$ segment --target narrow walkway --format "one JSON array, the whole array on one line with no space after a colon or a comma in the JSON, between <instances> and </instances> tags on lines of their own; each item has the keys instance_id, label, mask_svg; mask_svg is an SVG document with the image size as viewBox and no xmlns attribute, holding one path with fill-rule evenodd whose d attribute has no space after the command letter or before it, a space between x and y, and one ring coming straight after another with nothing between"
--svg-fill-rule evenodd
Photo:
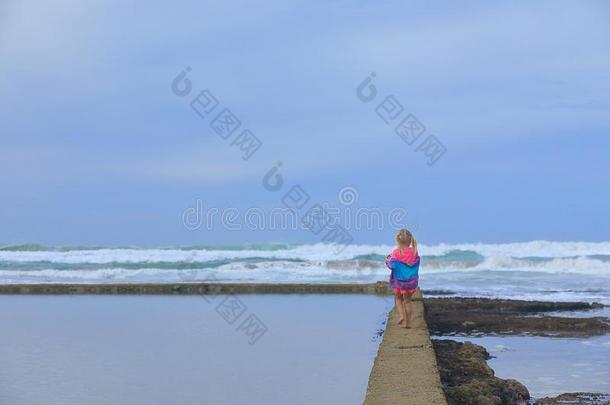
<instances>
[{"instance_id":1,"label":"narrow walkway","mask_svg":"<svg viewBox=\"0 0 610 405\"><path fill-rule=\"evenodd\" d=\"M420 295L413 303L414 317L411 330L398 325L398 315L394 308L389 315L383 339L381 344L370 375L365 401L365 405L390 404L410 404L414 405L447 404L441 385L435 355L423 315L423 302Z\"/></svg>"}]
</instances>

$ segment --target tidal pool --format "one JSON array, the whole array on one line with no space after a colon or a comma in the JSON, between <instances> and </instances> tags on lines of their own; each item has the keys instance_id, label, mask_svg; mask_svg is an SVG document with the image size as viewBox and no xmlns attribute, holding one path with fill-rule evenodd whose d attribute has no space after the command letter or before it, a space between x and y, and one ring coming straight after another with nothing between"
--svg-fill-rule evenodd
<instances>
[{"instance_id":1,"label":"tidal pool","mask_svg":"<svg viewBox=\"0 0 610 405\"><path fill-rule=\"evenodd\" d=\"M493 358L487 362L494 369L496 376L502 378L514 378L524 384L535 398L557 395L568 392L593 392L610 393L610 335L588 338L552 338L523 336L443 337L459 341L468 341L485 347Z\"/></svg>"},{"instance_id":2,"label":"tidal pool","mask_svg":"<svg viewBox=\"0 0 610 405\"><path fill-rule=\"evenodd\" d=\"M246 295L234 296L0 296L0 402L14 404L165 404L170 403L191 404L214 403L247 404L255 403L276 404L294 403L313 404L362 403L371 367L381 339L377 337L392 303L382 297L359 295Z\"/></svg>"}]
</instances>

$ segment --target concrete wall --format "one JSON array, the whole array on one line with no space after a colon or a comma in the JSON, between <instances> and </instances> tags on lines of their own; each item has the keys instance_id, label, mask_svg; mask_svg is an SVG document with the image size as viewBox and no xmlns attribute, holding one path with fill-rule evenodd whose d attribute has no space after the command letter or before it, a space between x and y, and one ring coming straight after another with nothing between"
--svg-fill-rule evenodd
<instances>
[{"instance_id":1,"label":"concrete wall","mask_svg":"<svg viewBox=\"0 0 610 405\"><path fill-rule=\"evenodd\" d=\"M131 284L36 284L0 285L0 294L29 294L36 295L41 294L45 295L66 294L129 295L190 295L213 294L373 294L386 295L390 293L387 283L383 282L369 284L291 284L205 283L150 284L143 283Z\"/></svg>"}]
</instances>

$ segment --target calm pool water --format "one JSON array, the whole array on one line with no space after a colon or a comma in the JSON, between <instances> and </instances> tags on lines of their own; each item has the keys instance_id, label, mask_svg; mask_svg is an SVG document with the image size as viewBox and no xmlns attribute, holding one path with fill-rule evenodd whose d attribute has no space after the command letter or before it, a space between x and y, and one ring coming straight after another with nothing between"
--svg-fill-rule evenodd
<instances>
[{"instance_id":1,"label":"calm pool water","mask_svg":"<svg viewBox=\"0 0 610 405\"><path fill-rule=\"evenodd\" d=\"M278 296L249 296L218 296L208 300L201 297L159 296L0 296L0 403L19 404L194 404L211 403L249 404L254 403L276 404L295 403L313 404L362 403L369 375L380 340L375 337L392 303L376 296Z\"/></svg>"},{"instance_id":2,"label":"calm pool water","mask_svg":"<svg viewBox=\"0 0 610 405\"><path fill-rule=\"evenodd\" d=\"M524 336L496 337L451 337L451 339L461 341L468 341L485 347L494 358L487 362L499 378L514 378L526 385L533 397L555 396L567 392L595 392L610 393L610 335L586 338L587 339L531 337Z\"/></svg>"}]
</instances>

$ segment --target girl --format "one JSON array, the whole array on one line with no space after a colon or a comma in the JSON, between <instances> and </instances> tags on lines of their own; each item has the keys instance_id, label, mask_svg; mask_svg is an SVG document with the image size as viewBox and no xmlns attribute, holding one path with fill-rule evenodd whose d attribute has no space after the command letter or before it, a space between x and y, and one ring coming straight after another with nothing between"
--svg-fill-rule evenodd
<instances>
[{"instance_id":1,"label":"girl","mask_svg":"<svg viewBox=\"0 0 610 405\"><path fill-rule=\"evenodd\" d=\"M400 317L399 324L404 324L405 328L410 328L410 324L412 320L413 312L411 299L418 286L418 274L420 259L417 248L417 242L411 233L405 229L400 229L396 237L397 248L386 258L386 266L391 270L390 283L395 296L395 304Z\"/></svg>"}]
</instances>

